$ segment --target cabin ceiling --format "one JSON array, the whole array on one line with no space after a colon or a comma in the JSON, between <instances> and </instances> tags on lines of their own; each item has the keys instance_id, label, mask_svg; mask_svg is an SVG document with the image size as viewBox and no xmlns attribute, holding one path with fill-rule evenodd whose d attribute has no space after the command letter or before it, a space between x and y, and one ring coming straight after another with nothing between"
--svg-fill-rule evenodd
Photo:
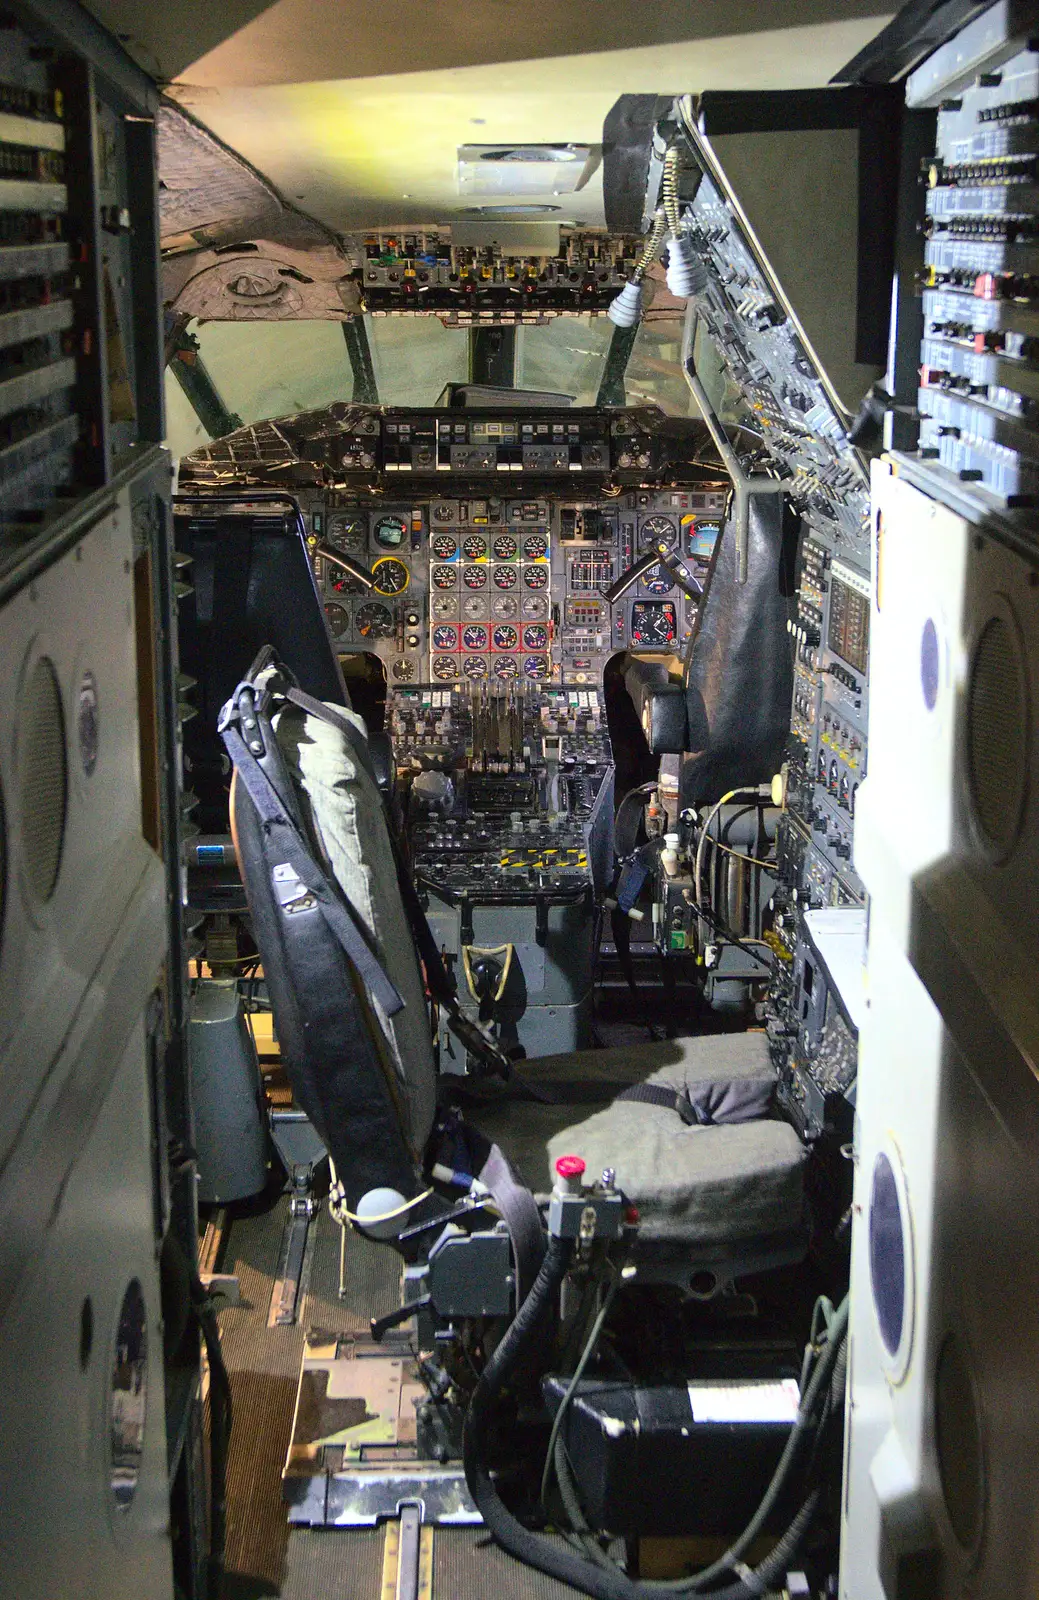
<instances>
[{"instance_id":1,"label":"cabin ceiling","mask_svg":"<svg viewBox=\"0 0 1039 1600\"><path fill-rule=\"evenodd\" d=\"M381 1L372 7L355 0L279 0L265 7L252 0L170 0L142 7L137 0L91 0L90 8L167 87L172 98L269 179L288 201L335 231L455 222L483 202L458 194L457 150L463 144L532 141L599 142L605 115L620 93L809 87L824 83L890 19L882 0L659 0L530 0L523 7L510 0ZM524 194L522 203L555 205L552 221L603 224L600 171L576 195Z\"/></svg>"}]
</instances>

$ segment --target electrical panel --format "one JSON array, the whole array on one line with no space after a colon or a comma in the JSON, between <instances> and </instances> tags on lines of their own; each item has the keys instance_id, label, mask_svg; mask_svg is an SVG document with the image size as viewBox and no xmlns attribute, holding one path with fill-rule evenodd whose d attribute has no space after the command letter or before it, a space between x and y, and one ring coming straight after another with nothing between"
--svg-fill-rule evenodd
<instances>
[{"instance_id":1,"label":"electrical panel","mask_svg":"<svg viewBox=\"0 0 1039 1600\"><path fill-rule=\"evenodd\" d=\"M512 254L496 242L479 246L454 243L448 232L416 231L375 233L352 243L359 262L353 273L364 309L375 315L438 315L447 326L492 326L546 322L559 314L604 313L633 269L643 242L639 238L608 237L560 227L553 253Z\"/></svg>"},{"instance_id":2,"label":"electrical panel","mask_svg":"<svg viewBox=\"0 0 1039 1600\"><path fill-rule=\"evenodd\" d=\"M959 489L993 511L1035 506L1039 489L1039 434L1036 429L1039 374L1039 349L1032 326L1039 289L1039 188L1035 174L1039 150L1039 53L1028 47L939 98L937 146L921 177L926 186L925 261L921 282L925 328L921 351L919 400L921 454ZM944 67L940 56L909 79L908 103L934 105L933 83Z\"/></svg>"},{"instance_id":3,"label":"electrical panel","mask_svg":"<svg viewBox=\"0 0 1039 1600\"><path fill-rule=\"evenodd\" d=\"M806 1137L815 1138L839 1121L846 1125L855 1081L856 1033L812 952L804 921L806 911L821 907L860 907L866 896L854 863L853 829L858 792L867 770L870 587L869 482L865 461L848 436L849 420L760 245L744 221L740 204L708 139L687 121L682 224L704 279L692 297L687 357L694 372L714 363L726 380L730 420L755 436L754 473L782 480L789 512L798 522L796 615L789 625L794 678L789 741L781 781L783 808L777 831L777 879L767 937L776 958L766 1019L784 1107Z\"/></svg>"}]
</instances>

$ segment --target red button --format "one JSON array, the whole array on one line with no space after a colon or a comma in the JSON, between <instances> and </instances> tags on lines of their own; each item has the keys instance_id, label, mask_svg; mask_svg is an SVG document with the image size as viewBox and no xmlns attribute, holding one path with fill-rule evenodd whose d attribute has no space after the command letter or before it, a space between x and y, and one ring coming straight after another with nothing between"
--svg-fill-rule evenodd
<instances>
[{"instance_id":1,"label":"red button","mask_svg":"<svg viewBox=\"0 0 1039 1600\"><path fill-rule=\"evenodd\" d=\"M556 1171L559 1176L565 1179L577 1178L583 1175L586 1169L586 1162L577 1155L565 1155L557 1159L555 1166Z\"/></svg>"}]
</instances>

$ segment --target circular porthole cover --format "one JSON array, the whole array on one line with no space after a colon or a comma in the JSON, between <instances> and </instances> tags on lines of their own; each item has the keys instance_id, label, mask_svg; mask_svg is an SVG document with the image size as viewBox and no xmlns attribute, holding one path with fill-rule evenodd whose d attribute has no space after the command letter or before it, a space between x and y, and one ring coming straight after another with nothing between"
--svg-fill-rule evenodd
<instances>
[{"instance_id":1,"label":"circular porthole cover","mask_svg":"<svg viewBox=\"0 0 1039 1600\"><path fill-rule=\"evenodd\" d=\"M120 1312L110 1384L109 1418L111 1487L117 1509L124 1512L129 1509L137 1489L144 1449L147 1394L147 1369L148 1351L146 1309L141 1282L135 1278L130 1281L124 1295Z\"/></svg>"},{"instance_id":2,"label":"circular porthole cover","mask_svg":"<svg viewBox=\"0 0 1039 1600\"><path fill-rule=\"evenodd\" d=\"M68 780L64 720L58 679L49 657L41 656L33 669L22 700L18 728L20 783L19 807L23 857L29 886L40 903L49 900L56 886L62 856L68 796Z\"/></svg>"},{"instance_id":3,"label":"circular porthole cover","mask_svg":"<svg viewBox=\"0 0 1039 1600\"><path fill-rule=\"evenodd\" d=\"M973 657L967 696L967 773L974 820L987 845L1003 854L1010 850L1017 839L1024 809L1029 758L1028 694L1022 658L1010 612L1005 616L997 613L989 617L982 630Z\"/></svg>"},{"instance_id":4,"label":"circular porthole cover","mask_svg":"<svg viewBox=\"0 0 1039 1600\"><path fill-rule=\"evenodd\" d=\"M936 1365L934 1399L936 1450L943 1494L951 1525L958 1541L967 1550L975 1548L982 1531L985 1497L985 1478L981 1428L974 1386L961 1340L951 1331L944 1340Z\"/></svg>"},{"instance_id":5,"label":"circular porthole cover","mask_svg":"<svg viewBox=\"0 0 1039 1600\"><path fill-rule=\"evenodd\" d=\"M933 620L928 618L924 626L921 639L920 658L921 687L926 708L931 712L935 709L938 697L940 664L938 634Z\"/></svg>"},{"instance_id":6,"label":"circular porthole cover","mask_svg":"<svg viewBox=\"0 0 1039 1600\"><path fill-rule=\"evenodd\" d=\"M894 1359L902 1344L906 1318L907 1246L895 1172L887 1153L881 1152L875 1159L869 1213L869 1253L871 1288L882 1341L889 1356Z\"/></svg>"}]
</instances>

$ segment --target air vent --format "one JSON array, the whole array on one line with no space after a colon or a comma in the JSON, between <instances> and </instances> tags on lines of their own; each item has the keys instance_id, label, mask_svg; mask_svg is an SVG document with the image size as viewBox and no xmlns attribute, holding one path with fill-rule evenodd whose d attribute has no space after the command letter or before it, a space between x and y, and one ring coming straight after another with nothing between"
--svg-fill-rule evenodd
<instances>
[{"instance_id":1,"label":"air vent","mask_svg":"<svg viewBox=\"0 0 1039 1600\"><path fill-rule=\"evenodd\" d=\"M57 677L50 659L42 656L36 664L23 701L18 734L21 767L20 812L22 847L27 880L35 897L42 902L49 900L55 889L61 862L67 804L67 770L64 721Z\"/></svg>"},{"instance_id":2,"label":"air vent","mask_svg":"<svg viewBox=\"0 0 1039 1600\"><path fill-rule=\"evenodd\" d=\"M985 842L1003 855L1014 845L1020 828L1026 792L1028 761L1028 698L1022 662L1011 622L1000 615L992 616L984 626L974 655L967 697L967 774L975 823Z\"/></svg>"}]
</instances>

